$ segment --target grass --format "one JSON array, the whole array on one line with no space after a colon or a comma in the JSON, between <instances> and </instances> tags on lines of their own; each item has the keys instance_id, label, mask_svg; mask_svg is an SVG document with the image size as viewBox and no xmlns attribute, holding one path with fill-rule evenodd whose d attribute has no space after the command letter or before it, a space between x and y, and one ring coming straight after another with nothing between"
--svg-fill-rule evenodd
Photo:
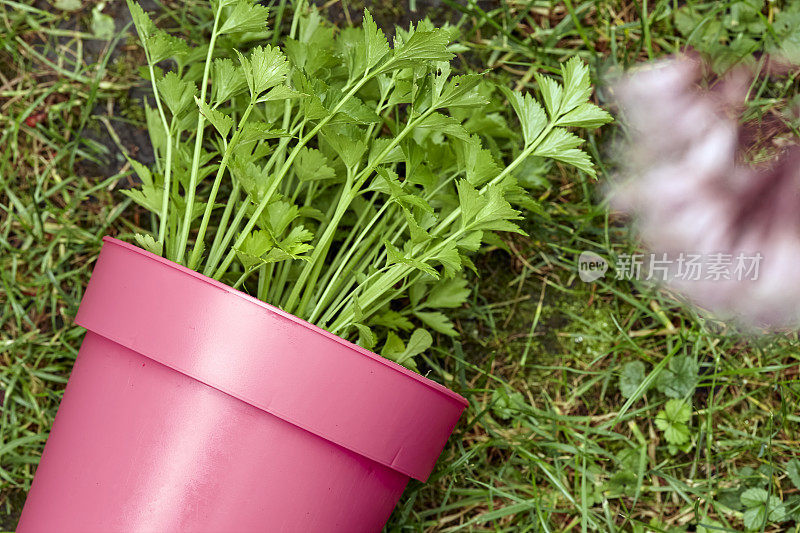
<instances>
[{"instance_id":1,"label":"grass","mask_svg":"<svg viewBox=\"0 0 800 533\"><path fill-rule=\"evenodd\" d=\"M95 111L126 92L132 78L130 74L121 75L110 72L107 53L100 56L99 63L88 66L80 55L85 34L59 27L67 17L6 1L0 3L0 154L0 283L0 385L4 392L0 433L0 528L12 530L37 463L83 332L72 322L102 236L117 227L127 202L115 202L111 190L124 174L101 177L85 170L102 162L104 147L90 140L88 128L99 125Z\"/></svg>"},{"instance_id":2,"label":"grass","mask_svg":"<svg viewBox=\"0 0 800 533\"><path fill-rule=\"evenodd\" d=\"M699 314L664 290L610 276L592 284L579 281L575 262L580 251L592 250L606 256L634 249L625 226L606 212L598 185L556 166L538 180L539 213L531 214L525 226L530 238L515 237L478 260L480 274L469 305L455 314L462 336L455 341L443 337L427 357L431 376L465 395L471 403L428 484L412 482L386 528L390 531L741 531L748 508L740 497L746 490L761 489L780 500L782 513L767 513L751 530L799 531L800 479L792 459L800 455L800 354L796 332L754 338ZM0 0L0 373L0 386L4 391L0 429L0 529L13 530L83 333L71 323L104 233L123 234L145 222L114 188L125 185L129 174L122 151L146 160L146 143L136 137L141 118L136 106L138 50L123 35L118 48L92 38L90 9L71 14ZM758 51L771 46L770 30L783 6L777 1L752 16L732 2L694 3L680 12L673 1L508 1L493 5L445 0L436 16L459 23L469 47L459 58L465 67L484 70L519 88L533 87L535 71L554 72L562 59L577 53L593 67L602 104L610 99L603 80L637 63L692 45L714 57L720 67L734 61L767 68ZM798 123L784 111L797 94L796 71L754 85L748 102L747 119L771 127L769 139L795 137ZM690 444L682 450L670 445L655 420L673 395L664 376L684 383L679 399L691 406ZM599 161L601 182L613 178L614 160L607 154L622 129L614 124L589 140L590 150ZM427 6L416 0L417 13L387 1L371 4L379 22L419 17ZM165 4L163 23L190 31L203 31L179 4ZM746 31L721 33L707 43L702 28L738 14ZM327 6L337 20L357 19L361 6L352 0ZM640 361L644 370L623 397L619 382ZM115 14L119 31L124 25L124 2L113 2L105 9ZM743 37L755 41L755 50L742 45ZM748 51L730 59L732 49Z\"/></svg>"}]
</instances>

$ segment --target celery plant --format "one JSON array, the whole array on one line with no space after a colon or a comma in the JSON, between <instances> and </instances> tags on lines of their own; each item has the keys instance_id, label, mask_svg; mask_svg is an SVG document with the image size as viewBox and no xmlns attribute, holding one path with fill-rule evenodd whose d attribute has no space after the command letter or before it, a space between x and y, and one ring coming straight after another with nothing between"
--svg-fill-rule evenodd
<instances>
[{"instance_id":1,"label":"celery plant","mask_svg":"<svg viewBox=\"0 0 800 533\"><path fill-rule=\"evenodd\" d=\"M414 357L431 346L430 330L453 336L456 329L441 309L461 307L469 293L463 272L482 243L497 241L497 232L522 232L515 222L522 217L520 209L537 207L518 179L530 161L558 160L594 176L590 158L578 148L582 141L567 128L592 128L609 121L609 115L589 101L591 89L587 68L575 57L562 66L562 84L546 76L536 76L543 106L534 96L496 87L480 74L452 75L450 63L453 28L435 28L428 20L396 33L392 47L366 10L361 28L335 29L305 4L297 3L289 36L271 36L281 46L266 45L268 10L248 0L212 1L213 23L208 41L192 45L157 28L137 3L129 4L148 64L144 72L151 84L155 106L144 105L157 163L153 169L131 162L143 185L125 193L155 214L154 232L136 235L140 246L212 277L256 294L259 298L414 369ZM513 107L522 135L514 135L501 113L506 102Z\"/></svg>"}]
</instances>

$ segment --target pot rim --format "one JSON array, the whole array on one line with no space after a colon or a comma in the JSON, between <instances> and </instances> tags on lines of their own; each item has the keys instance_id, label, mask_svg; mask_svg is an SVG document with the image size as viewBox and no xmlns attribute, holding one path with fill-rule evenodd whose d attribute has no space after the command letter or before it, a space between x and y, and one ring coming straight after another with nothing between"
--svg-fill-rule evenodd
<instances>
[{"instance_id":1,"label":"pot rim","mask_svg":"<svg viewBox=\"0 0 800 533\"><path fill-rule=\"evenodd\" d=\"M157 261L162 264L186 274L244 300L258 305L268 311L325 337L378 362L393 370L413 379L421 384L429 387L457 401L465 407L469 407L469 402L462 396L454 392L443 385L425 377L399 364L362 347L285 311L221 282L196 271L122 240L109 236L103 236L102 242L115 245Z\"/></svg>"}]
</instances>

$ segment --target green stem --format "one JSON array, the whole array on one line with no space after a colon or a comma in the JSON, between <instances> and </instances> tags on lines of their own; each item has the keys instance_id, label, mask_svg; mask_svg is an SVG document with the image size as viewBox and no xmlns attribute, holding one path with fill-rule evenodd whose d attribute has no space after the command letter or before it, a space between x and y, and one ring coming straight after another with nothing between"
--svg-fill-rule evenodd
<instances>
[{"instance_id":1,"label":"green stem","mask_svg":"<svg viewBox=\"0 0 800 533\"><path fill-rule=\"evenodd\" d=\"M267 297L269 292L271 281L273 276L275 263L271 263L268 265L262 265L259 269L259 275L257 293L258 300L267 301Z\"/></svg>"},{"instance_id":2,"label":"green stem","mask_svg":"<svg viewBox=\"0 0 800 533\"><path fill-rule=\"evenodd\" d=\"M284 308L289 313L295 312L295 307L300 294L306 286L310 277L312 285L318 276L341 219L346 212L354 196L352 188L353 177L349 168L346 183L341 193L339 201L333 214L311 256L310 260L304 267L295 283ZM305 308L313 290L306 290L300 303L300 313Z\"/></svg>"},{"instance_id":3,"label":"green stem","mask_svg":"<svg viewBox=\"0 0 800 533\"><path fill-rule=\"evenodd\" d=\"M205 267L203 273L208 276L213 276L218 264L221 259L225 249L235 234L242 220L251 201L251 197L247 195L241 204L233 225L228 228L227 223L228 217L223 216L224 223L220 224ZM274 163L277 156L276 154L278 150L285 150L285 145L289 139L285 137L281 139L278 149L273 153L263 171L264 174L268 173ZM236 193L232 193L228 200L226 207L226 211L232 208L235 201L238 197L238 188L236 188ZM300 130L302 125L297 125L290 133L293 137ZM235 187L239 185L237 181Z\"/></svg>"},{"instance_id":4,"label":"green stem","mask_svg":"<svg viewBox=\"0 0 800 533\"><path fill-rule=\"evenodd\" d=\"M328 324L333 318L347 302L350 297L355 295L359 286L365 286L375 277L388 268L384 266L383 268L376 267L376 271L365 279L364 283L358 284L355 275L348 275L346 281L337 280L333 280L336 296L326 307L325 313L320 320L319 324ZM377 265L380 263L379 254L380 246L373 246L378 234L374 235L370 235L363 247L353 259L355 266L347 272L363 273L367 272L370 265ZM355 286L355 290L348 292ZM393 294L398 294L394 290Z\"/></svg>"},{"instance_id":5,"label":"green stem","mask_svg":"<svg viewBox=\"0 0 800 533\"><path fill-rule=\"evenodd\" d=\"M149 70L150 78L155 100L166 138L166 148L162 202L160 216L158 238L158 242L161 247L161 254L164 255L169 202L171 177L172 159L172 126L167 124L166 116L160 99L155 77L155 72L151 57L144 40L140 36L140 40L145 51ZM174 116L172 122L174 125Z\"/></svg>"},{"instance_id":6,"label":"green stem","mask_svg":"<svg viewBox=\"0 0 800 533\"><path fill-rule=\"evenodd\" d=\"M249 195L241 203L232 223L225 233L223 238L218 247L214 251L214 255L209 257L204 273L204 275L211 276L217 263L221 260L222 255L239 227L246 213L249 200ZM220 279L219 277L214 279Z\"/></svg>"},{"instance_id":7,"label":"green stem","mask_svg":"<svg viewBox=\"0 0 800 533\"><path fill-rule=\"evenodd\" d=\"M326 299L336 280L338 280L344 267L347 265L354 252L358 249L364 237L366 232L370 230L390 204L384 204L376 213L359 233L356 233L368 215L379 195L373 195L367 207L363 209L358 219L349 232L346 239L339 247L338 251L320 282L320 289L325 286L325 290L320 294L320 290L317 291L317 303L308 320L311 322L317 318L321 305Z\"/></svg>"},{"instance_id":8,"label":"green stem","mask_svg":"<svg viewBox=\"0 0 800 533\"><path fill-rule=\"evenodd\" d=\"M354 297L357 289L349 294L352 287L357 284L356 279L357 273L364 273L368 271L370 266L374 266L374 272L368 276L359 286L366 286L375 277L391 267L387 266L381 267L377 266L383 261L382 257L385 253L385 247L372 245L383 235L394 233L403 217L393 217L388 214L383 217L380 227L368 233L365 241L358 248L357 252L350 261L351 265L345 270L350 274L343 279L332 279L332 284L337 295L326 307L325 313L317 324L319 325L326 324L332 319L347 302L348 298ZM387 230L387 224L390 220L391 222Z\"/></svg>"},{"instance_id":9,"label":"green stem","mask_svg":"<svg viewBox=\"0 0 800 533\"><path fill-rule=\"evenodd\" d=\"M282 301L284 293L291 267L291 263L285 261L279 265L279 273L276 274L278 282L276 285L274 282L271 291L270 302L274 302L277 306Z\"/></svg>"},{"instance_id":10,"label":"green stem","mask_svg":"<svg viewBox=\"0 0 800 533\"><path fill-rule=\"evenodd\" d=\"M226 202L226 206L216 231L209 254L209 261L206 262L206 266L203 271L203 275L210 275L213 271L213 266L210 262L212 257L218 256L219 245L225 234L227 229L229 220L237 199L238 199L240 190L240 182L234 179L234 184Z\"/></svg>"},{"instance_id":11,"label":"green stem","mask_svg":"<svg viewBox=\"0 0 800 533\"><path fill-rule=\"evenodd\" d=\"M191 222L191 218L196 190L205 121L204 115L199 112L197 127L189 186L187 192L187 199L177 257L175 262L182 263L188 240ZM219 1L215 17L205 64L201 87L200 101L206 104L207 87L216 39L218 35L218 27L224 2Z\"/></svg>"},{"instance_id":12,"label":"green stem","mask_svg":"<svg viewBox=\"0 0 800 533\"><path fill-rule=\"evenodd\" d=\"M249 268L251 269L246 269L232 286L232 288L237 289L238 289L255 270L255 268Z\"/></svg>"},{"instance_id":13,"label":"green stem","mask_svg":"<svg viewBox=\"0 0 800 533\"><path fill-rule=\"evenodd\" d=\"M327 278L325 289L319 298L317 304L310 317L309 321L314 323L324 313L321 321L326 322L332 314L325 311L336 307L341 300L348 295L346 291L353 285L357 273L365 271L368 264L372 264L377 250L372 245L379 235L385 234L386 217L381 218L381 214L391 204L385 204L362 231L355 242L348 249L348 254L339 264L335 273ZM379 219L382 224L373 230L373 226ZM340 275L346 271L348 276Z\"/></svg>"},{"instance_id":14,"label":"green stem","mask_svg":"<svg viewBox=\"0 0 800 533\"><path fill-rule=\"evenodd\" d=\"M237 144L242 131L255 105L255 99L251 98L249 105L245 110L230 142L226 146L224 154L217 171L204 212L200 227L197 235L189 261L189 268L194 269L200 257L204 243L205 235L213 209L215 200L231 155L234 148Z\"/></svg>"},{"instance_id":15,"label":"green stem","mask_svg":"<svg viewBox=\"0 0 800 533\"><path fill-rule=\"evenodd\" d=\"M349 182L345 188L333 219L325 230L325 241L321 240L322 246L315 249L311 259L302 271L294 287L287 303L287 312L294 313L294 307L299 294L306 286L310 287L301 301L300 309L301 313L310 300L317 279L335 231L341 218L347 210L355 195L350 193L356 193L378 165L382 162L417 125L434 112L434 108L430 108L408 123L403 130L362 170L356 176L354 185L351 191ZM311 281L307 283L310 275Z\"/></svg>"}]
</instances>

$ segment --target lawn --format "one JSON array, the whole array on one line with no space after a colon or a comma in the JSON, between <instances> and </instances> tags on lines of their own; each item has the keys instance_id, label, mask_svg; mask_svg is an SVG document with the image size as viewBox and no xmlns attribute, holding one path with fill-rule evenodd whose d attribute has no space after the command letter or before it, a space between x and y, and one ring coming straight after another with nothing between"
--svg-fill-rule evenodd
<instances>
[{"instance_id":1,"label":"lawn","mask_svg":"<svg viewBox=\"0 0 800 533\"><path fill-rule=\"evenodd\" d=\"M608 258L635 251L638 245L625 220L606 208L603 191L625 154L615 149L627 132L618 122L592 132L579 132L597 168L597 179L560 163L524 168L535 201L521 225L528 235L506 236L477 255L468 303L451 313L459 336L438 335L420 363L422 372L465 396L470 403L428 483L411 482L387 527L387 531L665 531L800 531L800 356L797 333L746 334L683 303L677 295L643 281L619 279L611 272L590 284L578 278L578 255L589 250ZM119 191L136 183L127 155L145 163L153 162L141 101L149 87L137 73L143 59L124 1L0 1L0 389L0 531L14 529L84 331L72 323L104 234L126 238L151 223L150 216ZM385 30L426 17L459 27L457 63L461 70L482 73L511 88L535 91L539 72L559 76L559 65L576 54L590 66L597 104L614 111L610 81L636 64L694 47L721 73L741 63L763 72L766 52L800 44L800 7L796 2L544 1L411 0L402 3L330 0L321 9L338 26L359 22L366 6ZM798 69L762 75L749 89L743 120L754 127L768 125L769 131L747 155L754 160L765 159L781 142L796 141L800 121L789 112L798 102ZM161 27L191 36L207 32L208 3L143 1ZM287 2L276 2L272 11L277 29L287 26Z\"/></svg>"}]
</instances>

